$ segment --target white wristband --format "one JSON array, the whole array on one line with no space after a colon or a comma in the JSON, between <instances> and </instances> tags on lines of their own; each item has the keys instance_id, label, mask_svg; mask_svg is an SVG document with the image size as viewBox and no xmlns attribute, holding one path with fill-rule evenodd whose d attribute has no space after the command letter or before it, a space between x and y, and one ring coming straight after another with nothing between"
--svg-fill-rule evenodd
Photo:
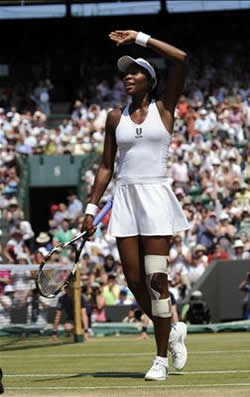
<instances>
[{"instance_id":1,"label":"white wristband","mask_svg":"<svg viewBox=\"0 0 250 397\"><path fill-rule=\"evenodd\" d=\"M135 43L141 46L146 47L147 45L148 40L152 37L151 36L146 34L142 32L139 32L136 37Z\"/></svg>"},{"instance_id":2,"label":"white wristband","mask_svg":"<svg viewBox=\"0 0 250 397\"><path fill-rule=\"evenodd\" d=\"M92 215L94 218L98 210L98 206L94 204L90 203L88 203L86 207L85 214L86 215Z\"/></svg>"}]
</instances>

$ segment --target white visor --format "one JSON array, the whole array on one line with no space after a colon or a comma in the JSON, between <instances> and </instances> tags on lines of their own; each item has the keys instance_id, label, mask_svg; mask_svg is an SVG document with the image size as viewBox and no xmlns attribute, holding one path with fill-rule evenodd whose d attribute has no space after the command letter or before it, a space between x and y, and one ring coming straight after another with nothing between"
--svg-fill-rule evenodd
<instances>
[{"instance_id":1,"label":"white visor","mask_svg":"<svg viewBox=\"0 0 250 397\"><path fill-rule=\"evenodd\" d=\"M126 73L127 69L133 64L135 63L140 66L144 68L150 75L154 81L153 88L152 86L153 90L156 86L157 84L157 79L155 71L151 64L149 62L142 58L139 58L135 59L129 56L122 56L122 57L118 59L117 65L119 70L124 73Z\"/></svg>"}]
</instances>

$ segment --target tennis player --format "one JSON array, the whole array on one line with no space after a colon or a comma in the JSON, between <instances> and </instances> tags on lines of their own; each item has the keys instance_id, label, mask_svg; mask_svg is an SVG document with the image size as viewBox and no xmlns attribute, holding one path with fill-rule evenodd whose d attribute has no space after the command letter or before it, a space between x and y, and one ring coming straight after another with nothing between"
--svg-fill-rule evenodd
<instances>
[{"instance_id":1,"label":"tennis player","mask_svg":"<svg viewBox=\"0 0 250 397\"><path fill-rule=\"evenodd\" d=\"M171 302L168 291L168 273L167 262L171 235L189 228L189 223L166 177L169 146L173 129L175 108L179 97L183 90L187 64L187 54L181 50L144 33L131 30L110 32L109 38L118 46L135 44L147 48L161 56L169 63L166 84L161 83L157 69L145 59L122 56L118 61L118 69L123 75L123 80L128 94L132 101L122 109L115 109L109 112L106 122L103 156L96 174L90 201L87 205L82 228L92 234L96 231L92 223L98 209L98 204L110 181L113 174L117 149L119 150L119 160L113 206L108 228L108 233L115 237L127 283L141 308L153 320L157 350L153 364L145 376L145 380L166 380L168 373L168 360L167 356L171 323ZM173 335L171 352L174 366L180 371L187 361L187 353L184 341L187 328L183 322L178 332ZM157 97L158 88L163 92Z\"/></svg>"}]
</instances>

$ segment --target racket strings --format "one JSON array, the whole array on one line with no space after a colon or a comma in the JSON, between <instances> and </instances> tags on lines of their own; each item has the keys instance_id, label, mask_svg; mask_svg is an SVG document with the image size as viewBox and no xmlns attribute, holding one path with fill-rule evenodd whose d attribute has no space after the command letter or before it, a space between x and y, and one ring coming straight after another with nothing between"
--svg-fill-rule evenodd
<instances>
[{"instance_id":1,"label":"racket strings","mask_svg":"<svg viewBox=\"0 0 250 397\"><path fill-rule=\"evenodd\" d=\"M75 253L74 248L70 246L64 249L59 248L47 259L40 272L39 271L38 280L39 288L42 294L47 297L52 296L59 290L63 288L71 273L75 263Z\"/></svg>"}]
</instances>

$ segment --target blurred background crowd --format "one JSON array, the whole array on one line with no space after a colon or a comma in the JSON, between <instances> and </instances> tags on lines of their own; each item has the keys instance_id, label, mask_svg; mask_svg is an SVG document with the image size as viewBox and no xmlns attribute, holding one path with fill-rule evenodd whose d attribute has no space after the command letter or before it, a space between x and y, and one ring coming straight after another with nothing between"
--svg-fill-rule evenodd
<instances>
[{"instance_id":1,"label":"blurred background crowd","mask_svg":"<svg viewBox=\"0 0 250 397\"><path fill-rule=\"evenodd\" d=\"M169 256L170 286L179 307L207 268L216 260L232 259L236 261L250 258L250 62L244 43L232 42L230 48L219 41L213 47L194 50L190 53L190 62L185 89L176 108L176 118L168 160L168 176L172 187L186 214L191 226L189 230L173 236ZM93 66L93 76L89 75L89 83L85 90L79 90L70 107L68 117L61 119L53 128L49 122L53 107L53 82L48 78L39 81L23 96L27 99L22 101L15 90L1 92L0 101L0 207L1 219L7 223L8 235L6 243L0 245L1 264L38 264L55 243L67 241L80 230L85 204L77 196L76 191L68 191L67 202L54 202L51 206L47 229L35 234L32 225L32 219L26 219L18 200L20 173L17 159L21 156L70 154L79 155L95 152L102 155L107 113L113 108L122 106L129 101L119 75L114 70L112 79L103 65L100 77ZM106 322L105 306L121 304L132 305L134 299L126 284L114 238L107 234L108 214L98 228L96 233L87 243L80 261L82 290L86 300L89 304L92 322ZM31 271L4 270L1 265L0 276L0 324L10 322L7 308L14 304L28 307L29 321L47 324L47 306L55 306L57 302L36 296ZM98 163L95 163L85 174L82 182L90 193ZM101 201L101 206L113 195L114 183L112 181Z\"/></svg>"}]
</instances>

